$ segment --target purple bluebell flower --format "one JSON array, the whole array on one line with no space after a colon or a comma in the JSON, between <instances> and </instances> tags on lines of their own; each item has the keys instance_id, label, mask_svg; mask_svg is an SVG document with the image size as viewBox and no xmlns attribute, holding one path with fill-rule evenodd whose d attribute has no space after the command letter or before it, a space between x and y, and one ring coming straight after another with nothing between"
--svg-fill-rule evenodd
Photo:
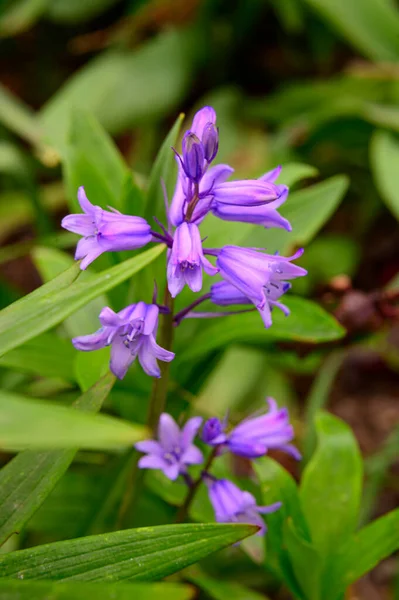
<instances>
[{"instance_id":1,"label":"purple bluebell flower","mask_svg":"<svg viewBox=\"0 0 399 600\"><path fill-rule=\"evenodd\" d=\"M181 431L174 420L168 413L163 413L160 418L158 428L158 440L148 440L140 442L135 445L136 449L147 454L139 460L138 467L145 469L159 469L171 480L176 480L179 475L187 473L187 465L200 464L204 461L201 451L192 443L201 425L202 421L202 417L194 417L188 420Z\"/></svg>"},{"instance_id":2,"label":"purple bluebell flower","mask_svg":"<svg viewBox=\"0 0 399 600\"><path fill-rule=\"evenodd\" d=\"M261 514L266 514L274 512L280 508L282 503L278 502L268 506L258 506L253 495L247 491L243 491L230 481L225 479L215 480L208 476L205 480L207 484L209 498L214 510L216 521L221 522L243 523L256 525L260 528L257 535L263 535L266 531L266 526Z\"/></svg>"},{"instance_id":3,"label":"purple bluebell flower","mask_svg":"<svg viewBox=\"0 0 399 600\"><path fill-rule=\"evenodd\" d=\"M230 203L226 203L218 200L217 195L219 187L216 185L214 198L211 204L211 208L213 215L225 221L242 222L250 223L260 225L266 228L282 228L288 231L293 230L288 220L281 216L277 210L286 200L288 196L288 189L284 186L276 186L276 193L280 194L275 200L259 205L250 205ZM230 184L236 182L226 182Z\"/></svg>"},{"instance_id":4,"label":"purple bluebell flower","mask_svg":"<svg viewBox=\"0 0 399 600\"><path fill-rule=\"evenodd\" d=\"M123 379L129 367L137 357L144 371L149 375L155 377L160 377L160 370L156 359L169 363L174 358L175 354L159 346L155 341L158 325L159 307L153 304L149 305L143 302L128 306L116 314L109 306L104 308L98 317L102 326L97 332L89 335L76 337L71 341L76 349L83 351L93 351L111 345L111 352L110 369L119 379Z\"/></svg>"},{"instance_id":5,"label":"purple bluebell flower","mask_svg":"<svg viewBox=\"0 0 399 600\"><path fill-rule=\"evenodd\" d=\"M170 293L174 298L182 289L186 283L192 291L197 292L201 290L202 286L202 268L207 273L214 276L218 271L203 254L201 239L199 230L196 224L192 223L183 222L175 231L173 243L168 262L167 271L168 285Z\"/></svg>"},{"instance_id":6,"label":"purple bluebell flower","mask_svg":"<svg viewBox=\"0 0 399 600\"><path fill-rule=\"evenodd\" d=\"M308 271L290 262L302 256L303 250L298 250L292 257L283 257L276 255L269 255L253 249L235 246L225 246L218 253L216 265L220 270L220 275L229 283L238 289L243 295L248 297L258 310L266 328L271 326L272 322L271 315L271 310L275 305L288 315L289 309L277 300L288 290L287 280L306 275ZM217 291L214 290L213 299L217 301ZM226 305L226 297L223 297L221 305Z\"/></svg>"},{"instance_id":7,"label":"purple bluebell flower","mask_svg":"<svg viewBox=\"0 0 399 600\"><path fill-rule=\"evenodd\" d=\"M204 148L202 143L196 135L192 131L187 131L183 138L182 147L183 155L182 166L186 176L195 183L199 183L204 173L206 165L205 158Z\"/></svg>"},{"instance_id":8,"label":"purple bluebell flower","mask_svg":"<svg viewBox=\"0 0 399 600\"><path fill-rule=\"evenodd\" d=\"M107 211L97 206L92 205L88 199L82 186L78 191L78 200L84 214L72 214L64 217L61 224L63 228L83 236L76 246L75 260L83 259L80 266L83 270L104 252L111 251L133 250L144 246L152 240L151 226L142 217L124 215L115 210Z\"/></svg>"},{"instance_id":9,"label":"purple bluebell flower","mask_svg":"<svg viewBox=\"0 0 399 600\"><path fill-rule=\"evenodd\" d=\"M268 398L269 411L265 414L250 417L241 422L229 432L225 434L225 424L214 418L208 420L204 425L202 436L204 442L212 446L220 446L234 454L251 459L257 458L264 455L270 450L280 450L288 453L299 461L301 456L298 450L290 443L294 436L294 430L289 421L289 414L286 408L279 409L273 398Z\"/></svg>"}]
</instances>

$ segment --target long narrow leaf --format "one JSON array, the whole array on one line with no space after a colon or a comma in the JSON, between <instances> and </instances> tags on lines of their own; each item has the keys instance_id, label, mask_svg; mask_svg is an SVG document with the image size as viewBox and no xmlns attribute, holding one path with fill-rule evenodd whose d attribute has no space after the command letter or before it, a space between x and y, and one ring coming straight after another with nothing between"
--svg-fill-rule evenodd
<instances>
[{"instance_id":1,"label":"long narrow leaf","mask_svg":"<svg viewBox=\"0 0 399 600\"><path fill-rule=\"evenodd\" d=\"M0 355L5 353L41 333L53 327L80 308L104 292L113 288L127 279L142 269L158 257L164 249L164 245L159 245L96 275L84 282L79 281L72 283L78 274L78 266L74 266L61 275L0 312ZM57 290L58 283L64 289Z\"/></svg>"},{"instance_id":2,"label":"long narrow leaf","mask_svg":"<svg viewBox=\"0 0 399 600\"><path fill-rule=\"evenodd\" d=\"M19 454L6 465L0 472L0 545L12 534L19 531L40 506L70 465L76 452L75 448L66 450L43 452L26 451ZM98 412L114 383L116 377L109 373L97 383L74 403L74 407L83 411L92 412Z\"/></svg>"},{"instance_id":3,"label":"long narrow leaf","mask_svg":"<svg viewBox=\"0 0 399 600\"><path fill-rule=\"evenodd\" d=\"M2 580L0 584L0 597L4 600L87 600L91 598L98 600L132 600L136 598L140 600L190 600L195 592L194 588L187 585L163 583L143 583L121 584L92 583L78 582L60 584L53 582Z\"/></svg>"},{"instance_id":4,"label":"long narrow leaf","mask_svg":"<svg viewBox=\"0 0 399 600\"><path fill-rule=\"evenodd\" d=\"M176 572L214 552L239 541L257 531L256 526L240 524L188 524L186 525L174 525L128 530L54 543L6 554L0 557L0 577L34 579L97 581L113 581L128 580L149 581L159 579Z\"/></svg>"}]
</instances>

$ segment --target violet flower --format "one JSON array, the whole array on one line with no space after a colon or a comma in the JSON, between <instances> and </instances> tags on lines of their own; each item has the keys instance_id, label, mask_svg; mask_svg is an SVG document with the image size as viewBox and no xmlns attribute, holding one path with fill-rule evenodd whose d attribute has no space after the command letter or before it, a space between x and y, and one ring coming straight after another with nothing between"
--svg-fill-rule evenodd
<instances>
[{"instance_id":1,"label":"violet flower","mask_svg":"<svg viewBox=\"0 0 399 600\"><path fill-rule=\"evenodd\" d=\"M302 256L303 250L298 250L292 257L283 257L276 255L269 255L253 249L235 246L225 246L218 252L216 264L220 271L220 275L229 283L236 287L243 295L248 297L258 310L267 329L272 323L271 310L275 305L288 315L290 310L278 301L281 295L285 293L288 288L286 280L306 275L308 271L290 262ZM218 297L214 292L214 298ZM225 299L223 305L227 305Z\"/></svg>"},{"instance_id":2,"label":"violet flower","mask_svg":"<svg viewBox=\"0 0 399 600\"><path fill-rule=\"evenodd\" d=\"M214 187L214 194L212 204L212 213L221 220L244 222L262 225L266 228L277 227L291 232L292 228L288 220L281 216L277 210L287 199L289 190L287 186L274 183L281 172L281 165L255 180L222 183Z\"/></svg>"},{"instance_id":3,"label":"violet flower","mask_svg":"<svg viewBox=\"0 0 399 600\"><path fill-rule=\"evenodd\" d=\"M99 315L99 319L102 326L97 332L89 335L76 337L71 341L77 350L92 351L111 345L111 352L110 369L119 379L123 379L129 367L137 357L144 371L149 375L155 377L160 377L160 370L156 359L169 363L174 358L175 354L159 346L155 339L157 333L159 308L155 304L147 305L144 301L129 306L117 313L108 307L104 308Z\"/></svg>"},{"instance_id":4,"label":"violet flower","mask_svg":"<svg viewBox=\"0 0 399 600\"><path fill-rule=\"evenodd\" d=\"M176 229L174 236L173 245L169 257L167 271L168 287L172 297L176 297L181 291L186 283L192 291L197 292L201 290L202 286L202 269L210 275L215 275L218 271L203 254L202 244L199 230L196 224L184 222Z\"/></svg>"},{"instance_id":5,"label":"violet flower","mask_svg":"<svg viewBox=\"0 0 399 600\"><path fill-rule=\"evenodd\" d=\"M260 528L257 535L263 535L266 531L266 526L260 514L266 514L274 512L280 508L282 503L278 502L268 506L258 506L253 495L247 491L243 491L230 481L225 479L216 480L207 475L206 480L209 498L214 510L216 521L221 522L243 523L256 525Z\"/></svg>"},{"instance_id":6,"label":"violet flower","mask_svg":"<svg viewBox=\"0 0 399 600\"><path fill-rule=\"evenodd\" d=\"M229 432L225 434L225 424L214 418L208 420L204 425L202 433L202 440L210 446L220 446L234 454L250 459L254 459L264 455L270 450L280 450L288 453L299 461L301 457L299 451L290 443L294 436L294 430L289 421L289 414L286 408L279 409L273 398L268 398L269 411L265 414L250 417L241 422Z\"/></svg>"},{"instance_id":7,"label":"violet flower","mask_svg":"<svg viewBox=\"0 0 399 600\"><path fill-rule=\"evenodd\" d=\"M162 471L166 477L175 481L180 474L186 474L188 465L203 463L203 456L201 451L192 443L201 425L202 421L202 417L194 417L188 420L181 431L174 420L168 413L163 413L160 418L158 428L158 441L154 440L148 440L140 442L135 445L135 449L148 454L139 460L138 467L145 469L158 469Z\"/></svg>"},{"instance_id":8,"label":"violet flower","mask_svg":"<svg viewBox=\"0 0 399 600\"><path fill-rule=\"evenodd\" d=\"M133 250L144 246L152 240L151 226L141 217L125 215L113 209L112 212L104 210L98 206L92 205L86 195L82 185L78 191L78 200L84 214L72 214L64 217L61 223L62 227L83 237L77 244L75 259L82 260L80 267L83 270L104 252L111 251Z\"/></svg>"}]
</instances>

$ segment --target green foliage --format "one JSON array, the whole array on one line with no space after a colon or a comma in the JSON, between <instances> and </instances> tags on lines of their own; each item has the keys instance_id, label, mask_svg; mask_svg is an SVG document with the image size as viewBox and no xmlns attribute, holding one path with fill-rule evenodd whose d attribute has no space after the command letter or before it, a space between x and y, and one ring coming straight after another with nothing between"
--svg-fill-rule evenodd
<instances>
[{"instance_id":1,"label":"green foliage","mask_svg":"<svg viewBox=\"0 0 399 600\"><path fill-rule=\"evenodd\" d=\"M265 331L260 317L257 311L239 315L229 316L222 319L211 320L199 327L196 337L196 343L186 350L179 359L183 361L191 360L220 347L230 342L267 343L274 340L297 341L314 343L340 339L344 334L344 330L334 318L313 302L298 297L290 296L285 302L292 312L288 318L280 311L273 311L273 326Z\"/></svg>"},{"instance_id":2,"label":"green foliage","mask_svg":"<svg viewBox=\"0 0 399 600\"><path fill-rule=\"evenodd\" d=\"M377 187L383 199L395 217L399 219L398 173L395 165L399 159L399 142L397 138L394 134L384 131L376 131L371 142L371 163Z\"/></svg>"},{"instance_id":3,"label":"green foliage","mask_svg":"<svg viewBox=\"0 0 399 600\"><path fill-rule=\"evenodd\" d=\"M72 448L76 447L105 449L131 445L149 433L141 426L129 424L104 415L89 415L64 407L41 401L26 398L3 390L0 394L0 400L2 408L2 419L0 423L0 444L3 449L25 449Z\"/></svg>"},{"instance_id":4,"label":"green foliage","mask_svg":"<svg viewBox=\"0 0 399 600\"><path fill-rule=\"evenodd\" d=\"M75 449L43 452L27 451L20 453L5 466L0 472L0 544L5 542L8 537L23 526L40 506L70 465L76 452ZM108 374L88 391L75 401L73 406L79 410L90 412L98 412L116 380L112 374Z\"/></svg>"},{"instance_id":5,"label":"green foliage","mask_svg":"<svg viewBox=\"0 0 399 600\"><path fill-rule=\"evenodd\" d=\"M152 262L163 250L162 244L144 252L124 262L94 276L86 282L75 281L79 274L79 265L75 264L66 271L54 279L0 312L0 344L1 352L5 353L61 322L75 311L106 291L111 289L124 281Z\"/></svg>"},{"instance_id":6,"label":"green foliage","mask_svg":"<svg viewBox=\"0 0 399 600\"><path fill-rule=\"evenodd\" d=\"M388 0L381 0L377 3L372 0L353 0L349 2L342 0L305 0L306 3L316 10L332 24L345 38L365 55L372 59L384 61L396 61L399 56L399 49L397 35L399 28L399 16L393 4Z\"/></svg>"},{"instance_id":7,"label":"green foliage","mask_svg":"<svg viewBox=\"0 0 399 600\"><path fill-rule=\"evenodd\" d=\"M189 524L187 525L171 525L122 531L40 546L33 549L19 551L0 556L0 577L12 578L37 579L96 581L110 581L130 580L147 581L156 580L176 572L218 550L241 540L256 531L256 526L240 524Z\"/></svg>"},{"instance_id":8,"label":"green foliage","mask_svg":"<svg viewBox=\"0 0 399 600\"><path fill-rule=\"evenodd\" d=\"M321 412L316 416L316 427L318 438L318 446L303 475L299 490L290 476L277 463L267 458L261 459L256 466L256 472L260 481L264 503L270 503L280 499L283 504L281 509L268 517L268 528L266 564L283 579L295 597L313 600L339 600L347 587L371 569L381 560L399 548L398 524L399 512L393 511L356 532L358 523L362 482L362 463L355 438L347 425L332 415Z\"/></svg>"},{"instance_id":9,"label":"green foliage","mask_svg":"<svg viewBox=\"0 0 399 600\"><path fill-rule=\"evenodd\" d=\"M194 590L188 586L177 584L146 584L142 583L126 584L93 584L69 582L61 585L53 582L41 581L0 581L0 595L5 600L86 600L92 596L100 600L130 600L134 597L144 600L190 600L193 596Z\"/></svg>"}]
</instances>

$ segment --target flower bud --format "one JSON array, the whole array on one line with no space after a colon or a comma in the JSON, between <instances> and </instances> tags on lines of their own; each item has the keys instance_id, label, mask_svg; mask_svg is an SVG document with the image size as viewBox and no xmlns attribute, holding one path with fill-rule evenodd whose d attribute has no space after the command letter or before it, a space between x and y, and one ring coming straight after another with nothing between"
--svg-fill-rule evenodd
<instances>
[{"instance_id":1,"label":"flower bud","mask_svg":"<svg viewBox=\"0 0 399 600\"><path fill-rule=\"evenodd\" d=\"M202 141L203 145L205 158L208 163L212 162L216 155L218 151L218 131L216 127L213 123L207 123L204 129L202 137Z\"/></svg>"},{"instance_id":2,"label":"flower bud","mask_svg":"<svg viewBox=\"0 0 399 600\"><path fill-rule=\"evenodd\" d=\"M202 144L198 137L192 132L188 131L184 136L182 145L183 153L183 168L188 178L195 183L199 183L204 173L205 160L204 153L204 149Z\"/></svg>"}]
</instances>

